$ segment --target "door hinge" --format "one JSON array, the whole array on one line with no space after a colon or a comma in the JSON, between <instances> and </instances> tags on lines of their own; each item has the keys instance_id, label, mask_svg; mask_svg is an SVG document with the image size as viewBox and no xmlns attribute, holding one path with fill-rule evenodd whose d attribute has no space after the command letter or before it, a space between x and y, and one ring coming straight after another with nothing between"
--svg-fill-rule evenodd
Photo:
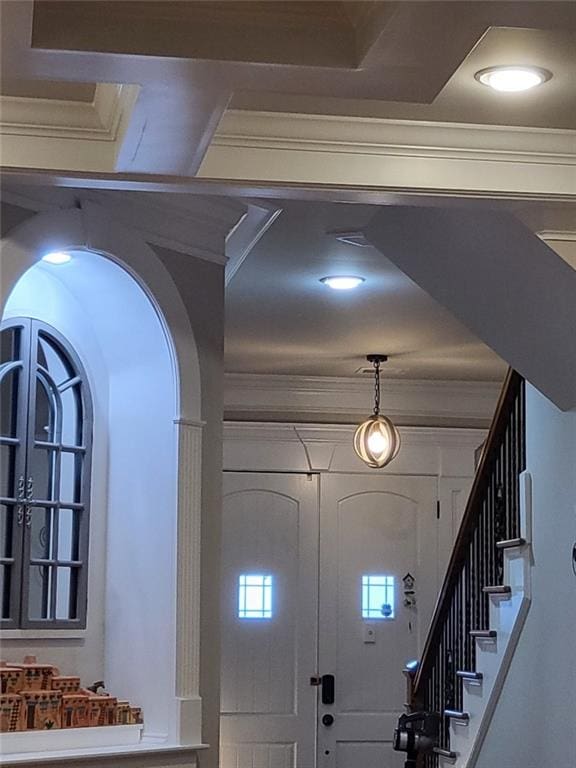
<instances>
[{"instance_id":1,"label":"door hinge","mask_svg":"<svg viewBox=\"0 0 576 768\"><path fill-rule=\"evenodd\" d=\"M436 505L436 515L437 519L440 519L440 500L437 500Z\"/></svg>"},{"instance_id":2,"label":"door hinge","mask_svg":"<svg viewBox=\"0 0 576 768\"><path fill-rule=\"evenodd\" d=\"M317 675L310 677L310 685L313 686L319 686L322 684L322 680L321 676Z\"/></svg>"}]
</instances>

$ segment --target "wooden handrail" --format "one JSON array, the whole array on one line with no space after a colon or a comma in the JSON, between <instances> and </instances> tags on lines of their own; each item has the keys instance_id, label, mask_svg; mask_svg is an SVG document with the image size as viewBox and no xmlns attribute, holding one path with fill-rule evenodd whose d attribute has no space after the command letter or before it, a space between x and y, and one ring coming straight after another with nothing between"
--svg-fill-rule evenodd
<instances>
[{"instance_id":1,"label":"wooden handrail","mask_svg":"<svg viewBox=\"0 0 576 768\"><path fill-rule=\"evenodd\" d=\"M490 469L502 445L502 440L507 428L511 406L516 400L524 381L519 374L510 369L506 377L498 402L489 432L475 476L441 590L437 601L419 666L413 685L413 705L420 708L423 704L424 688L435 661L435 656L443 630L444 624L450 610L451 602L461 572L466 562L470 546L481 510L487 485L490 481Z\"/></svg>"}]
</instances>

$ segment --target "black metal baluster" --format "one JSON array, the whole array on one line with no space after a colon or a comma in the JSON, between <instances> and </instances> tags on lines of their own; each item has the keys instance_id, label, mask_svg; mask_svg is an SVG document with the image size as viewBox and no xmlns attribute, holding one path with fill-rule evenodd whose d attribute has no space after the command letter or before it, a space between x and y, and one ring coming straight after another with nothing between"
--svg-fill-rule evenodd
<instances>
[{"instance_id":1,"label":"black metal baluster","mask_svg":"<svg viewBox=\"0 0 576 768\"><path fill-rule=\"evenodd\" d=\"M414 688L414 701L441 715L440 746L449 750L450 721L442 715L445 709L463 709L462 687L455 674L457 669L476 669L476 646L469 633L471 629L489 629L489 600L482 588L488 585L503 584L503 552L495 546L499 540L519 537L519 474L525 469L525 389L523 380L516 373L510 373L499 403L477 476L475 480L435 614ZM425 768L438 768L438 755L428 755L424 761Z\"/></svg>"}]
</instances>

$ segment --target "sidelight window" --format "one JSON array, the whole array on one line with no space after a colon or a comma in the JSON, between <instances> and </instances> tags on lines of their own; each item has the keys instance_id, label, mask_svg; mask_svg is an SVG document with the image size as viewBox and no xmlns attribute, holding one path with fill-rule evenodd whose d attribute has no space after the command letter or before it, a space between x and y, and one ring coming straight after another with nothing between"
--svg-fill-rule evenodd
<instances>
[{"instance_id":1,"label":"sidelight window","mask_svg":"<svg viewBox=\"0 0 576 768\"><path fill-rule=\"evenodd\" d=\"M41 322L27 318L18 318L3 324L0 333L1 352L0 365L0 571L1 624L3 628L78 628L86 626L86 610L92 415L91 401L84 370L77 356L68 343L58 332Z\"/></svg>"}]
</instances>

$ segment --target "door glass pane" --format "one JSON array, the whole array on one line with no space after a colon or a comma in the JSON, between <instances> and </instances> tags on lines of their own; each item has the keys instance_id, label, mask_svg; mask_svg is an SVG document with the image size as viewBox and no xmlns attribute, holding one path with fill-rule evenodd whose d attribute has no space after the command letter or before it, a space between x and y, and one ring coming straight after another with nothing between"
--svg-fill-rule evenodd
<instances>
[{"instance_id":1,"label":"door glass pane","mask_svg":"<svg viewBox=\"0 0 576 768\"><path fill-rule=\"evenodd\" d=\"M81 454L68 452L63 451L60 456L60 492L59 499L63 502L80 502L81 484L81 470L83 458Z\"/></svg>"},{"instance_id":2,"label":"door glass pane","mask_svg":"<svg viewBox=\"0 0 576 768\"><path fill-rule=\"evenodd\" d=\"M6 619L11 617L10 604L11 573L12 565L0 565L0 596L1 618Z\"/></svg>"},{"instance_id":3,"label":"door glass pane","mask_svg":"<svg viewBox=\"0 0 576 768\"><path fill-rule=\"evenodd\" d=\"M13 544L12 540L13 524L14 507L10 505L0 505L0 558L11 557Z\"/></svg>"},{"instance_id":4,"label":"door glass pane","mask_svg":"<svg viewBox=\"0 0 576 768\"><path fill-rule=\"evenodd\" d=\"M272 575L256 574L239 574L238 591L238 617L244 619L267 619L272 618L272 597L273 579Z\"/></svg>"},{"instance_id":5,"label":"door glass pane","mask_svg":"<svg viewBox=\"0 0 576 768\"><path fill-rule=\"evenodd\" d=\"M28 469L28 476L33 478L32 498L39 500L55 500L55 489L56 451L52 449L39 448L35 448L31 453Z\"/></svg>"},{"instance_id":6,"label":"door glass pane","mask_svg":"<svg viewBox=\"0 0 576 768\"><path fill-rule=\"evenodd\" d=\"M28 598L29 596L28 613L30 619L43 619L50 618L50 595L52 587L53 573L53 568L50 566L43 566L31 565L29 571Z\"/></svg>"},{"instance_id":7,"label":"door glass pane","mask_svg":"<svg viewBox=\"0 0 576 768\"><path fill-rule=\"evenodd\" d=\"M394 576L380 574L376 575L362 575L362 617L366 619L392 619L395 617L394 594Z\"/></svg>"},{"instance_id":8,"label":"door glass pane","mask_svg":"<svg viewBox=\"0 0 576 768\"><path fill-rule=\"evenodd\" d=\"M44 333L40 332L38 340L37 358L38 364L47 370L57 386L69 379L73 372L70 365L56 346Z\"/></svg>"},{"instance_id":9,"label":"door glass pane","mask_svg":"<svg viewBox=\"0 0 576 768\"><path fill-rule=\"evenodd\" d=\"M79 529L81 512L77 510L62 509L59 511L58 536L58 549L57 556L60 561L79 560Z\"/></svg>"},{"instance_id":10,"label":"door glass pane","mask_svg":"<svg viewBox=\"0 0 576 768\"><path fill-rule=\"evenodd\" d=\"M58 567L57 573L56 612L56 619L72 619L76 618L77 612L77 592L78 568Z\"/></svg>"},{"instance_id":11,"label":"door glass pane","mask_svg":"<svg viewBox=\"0 0 576 768\"><path fill-rule=\"evenodd\" d=\"M17 398L21 369L15 368L5 373L0 382L0 435L7 437L16 437L17 425Z\"/></svg>"},{"instance_id":12,"label":"door glass pane","mask_svg":"<svg viewBox=\"0 0 576 768\"><path fill-rule=\"evenodd\" d=\"M56 428L56 411L54 398L47 385L42 378L36 377L36 384L35 421L35 440L42 441L53 442L56 438L55 432Z\"/></svg>"},{"instance_id":13,"label":"door glass pane","mask_svg":"<svg viewBox=\"0 0 576 768\"><path fill-rule=\"evenodd\" d=\"M15 488L15 447L7 445L0 444L0 496L5 497L14 498Z\"/></svg>"},{"instance_id":14,"label":"door glass pane","mask_svg":"<svg viewBox=\"0 0 576 768\"><path fill-rule=\"evenodd\" d=\"M21 339L21 328L17 327L4 329L0 333L0 364L21 359L20 345Z\"/></svg>"},{"instance_id":15,"label":"door glass pane","mask_svg":"<svg viewBox=\"0 0 576 768\"><path fill-rule=\"evenodd\" d=\"M48 508L31 508L29 511L30 527L29 531L30 541L30 557L34 560L41 560L50 559L53 551L53 541L55 533L55 510Z\"/></svg>"},{"instance_id":16,"label":"door glass pane","mask_svg":"<svg viewBox=\"0 0 576 768\"><path fill-rule=\"evenodd\" d=\"M61 391L62 409L62 433L61 440L64 445L71 445L73 446L82 444L82 414L80 384L66 388Z\"/></svg>"}]
</instances>

